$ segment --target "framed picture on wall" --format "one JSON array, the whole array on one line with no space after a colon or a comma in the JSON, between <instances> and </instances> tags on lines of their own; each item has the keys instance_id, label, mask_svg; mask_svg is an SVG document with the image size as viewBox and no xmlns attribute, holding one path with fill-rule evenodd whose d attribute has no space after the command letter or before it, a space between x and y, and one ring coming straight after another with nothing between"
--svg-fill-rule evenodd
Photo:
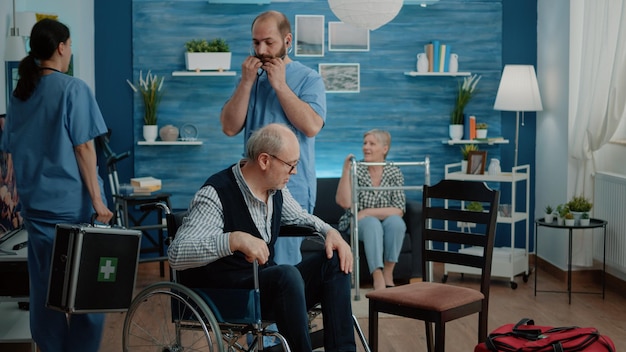
<instances>
[{"instance_id":1,"label":"framed picture on wall","mask_svg":"<svg viewBox=\"0 0 626 352\"><path fill-rule=\"evenodd\" d=\"M357 63L319 63L319 72L323 79L327 93L358 93L360 90L360 65Z\"/></svg>"},{"instance_id":2,"label":"framed picture on wall","mask_svg":"<svg viewBox=\"0 0 626 352\"><path fill-rule=\"evenodd\" d=\"M324 56L324 39L325 35L324 30L324 15L296 15L295 19L295 56Z\"/></svg>"},{"instance_id":3,"label":"framed picture on wall","mask_svg":"<svg viewBox=\"0 0 626 352\"><path fill-rule=\"evenodd\" d=\"M11 95L17 84L19 77L18 73L19 61L8 61L5 62L6 92L6 107L8 110L9 100Z\"/></svg>"},{"instance_id":4,"label":"framed picture on wall","mask_svg":"<svg viewBox=\"0 0 626 352\"><path fill-rule=\"evenodd\" d=\"M468 154L468 158L467 173L469 174L480 175L484 174L486 160L486 156L487 152L485 151L470 151Z\"/></svg>"},{"instance_id":5,"label":"framed picture on wall","mask_svg":"<svg viewBox=\"0 0 626 352\"><path fill-rule=\"evenodd\" d=\"M369 51L369 35L370 31L368 29L360 28L341 22L328 22L328 51Z\"/></svg>"}]
</instances>

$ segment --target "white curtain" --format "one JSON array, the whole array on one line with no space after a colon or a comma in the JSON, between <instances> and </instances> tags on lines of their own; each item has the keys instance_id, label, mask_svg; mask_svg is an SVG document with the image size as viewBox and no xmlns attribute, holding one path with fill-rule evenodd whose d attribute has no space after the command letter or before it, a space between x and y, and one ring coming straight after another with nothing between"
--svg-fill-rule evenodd
<instances>
[{"instance_id":1,"label":"white curtain","mask_svg":"<svg viewBox=\"0 0 626 352\"><path fill-rule=\"evenodd\" d=\"M577 170L574 191L576 195L583 195L593 200L593 175L595 174L594 153L610 140L622 119L626 119L626 0L584 0L581 52L578 93L572 119L569 125L569 148L571 169ZM592 237L587 234L575 234L574 251L573 265L591 266L593 262L592 245Z\"/></svg>"}]
</instances>

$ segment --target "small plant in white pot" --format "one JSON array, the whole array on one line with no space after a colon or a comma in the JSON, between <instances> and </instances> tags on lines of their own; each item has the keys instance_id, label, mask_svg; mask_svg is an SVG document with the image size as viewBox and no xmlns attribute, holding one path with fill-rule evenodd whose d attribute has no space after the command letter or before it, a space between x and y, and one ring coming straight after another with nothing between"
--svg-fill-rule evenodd
<instances>
[{"instance_id":1,"label":"small plant in white pot","mask_svg":"<svg viewBox=\"0 0 626 352\"><path fill-rule=\"evenodd\" d=\"M474 151L478 151L479 149L477 145L475 144L465 144L460 148L461 150L462 155L461 170L462 174L467 172L467 167L469 152Z\"/></svg>"},{"instance_id":2,"label":"small plant in white pot","mask_svg":"<svg viewBox=\"0 0 626 352\"><path fill-rule=\"evenodd\" d=\"M569 212L564 215L564 222L565 226L574 226L575 224L575 220L574 215L570 212Z\"/></svg>"},{"instance_id":3,"label":"small plant in white pot","mask_svg":"<svg viewBox=\"0 0 626 352\"><path fill-rule=\"evenodd\" d=\"M582 195L578 196L573 196L567 204L568 208L573 214L577 222L580 220L582 213L590 211L592 207L592 203L586 198Z\"/></svg>"},{"instance_id":4,"label":"small plant in white pot","mask_svg":"<svg viewBox=\"0 0 626 352\"><path fill-rule=\"evenodd\" d=\"M588 212L583 212L581 215L580 222L580 226L589 226L590 222L590 217Z\"/></svg>"},{"instance_id":5,"label":"small plant in white pot","mask_svg":"<svg viewBox=\"0 0 626 352\"><path fill-rule=\"evenodd\" d=\"M548 204L545 208L545 210L544 219L546 223L552 223L554 220L554 213L553 208L549 205Z\"/></svg>"},{"instance_id":6,"label":"small plant in white pot","mask_svg":"<svg viewBox=\"0 0 626 352\"><path fill-rule=\"evenodd\" d=\"M487 138L488 126L488 124L483 122L481 122L476 124L476 138L480 139L484 139Z\"/></svg>"},{"instance_id":7,"label":"small plant in white pot","mask_svg":"<svg viewBox=\"0 0 626 352\"><path fill-rule=\"evenodd\" d=\"M556 208L557 225L562 226L564 223L564 218L567 213L569 213L569 210L566 204L559 204Z\"/></svg>"},{"instance_id":8,"label":"small plant in white pot","mask_svg":"<svg viewBox=\"0 0 626 352\"><path fill-rule=\"evenodd\" d=\"M185 57L186 66L187 70L195 71L208 70L214 70L221 71L230 70L231 64L231 58L232 54L228 44L223 38L217 38L210 41L203 39L193 39L186 42L185 45L186 50Z\"/></svg>"}]
</instances>

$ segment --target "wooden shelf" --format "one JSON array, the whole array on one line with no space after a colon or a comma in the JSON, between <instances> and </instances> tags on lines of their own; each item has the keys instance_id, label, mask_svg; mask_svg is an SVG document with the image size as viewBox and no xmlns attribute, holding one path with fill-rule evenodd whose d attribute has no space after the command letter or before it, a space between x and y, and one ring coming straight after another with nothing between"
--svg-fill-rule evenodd
<instances>
[{"instance_id":1,"label":"wooden shelf","mask_svg":"<svg viewBox=\"0 0 626 352\"><path fill-rule=\"evenodd\" d=\"M467 144L486 144L490 145L497 144L508 144L509 140L505 139L491 140L486 139L488 140L442 140L442 144L454 145Z\"/></svg>"},{"instance_id":2,"label":"wooden shelf","mask_svg":"<svg viewBox=\"0 0 626 352\"><path fill-rule=\"evenodd\" d=\"M404 75L413 77L418 76L450 76L454 77L459 76L470 76L472 72L421 72L411 71L409 72L404 72Z\"/></svg>"},{"instance_id":3,"label":"wooden shelf","mask_svg":"<svg viewBox=\"0 0 626 352\"><path fill-rule=\"evenodd\" d=\"M198 71L200 72L192 71L173 71L171 76L236 76L236 71Z\"/></svg>"},{"instance_id":4,"label":"wooden shelf","mask_svg":"<svg viewBox=\"0 0 626 352\"><path fill-rule=\"evenodd\" d=\"M193 145L201 145L204 143L203 142L199 140L194 140L196 141L153 141L155 142L139 141L136 143L139 145L148 145L152 146L159 145L182 145L180 146L188 145L186 146Z\"/></svg>"}]
</instances>

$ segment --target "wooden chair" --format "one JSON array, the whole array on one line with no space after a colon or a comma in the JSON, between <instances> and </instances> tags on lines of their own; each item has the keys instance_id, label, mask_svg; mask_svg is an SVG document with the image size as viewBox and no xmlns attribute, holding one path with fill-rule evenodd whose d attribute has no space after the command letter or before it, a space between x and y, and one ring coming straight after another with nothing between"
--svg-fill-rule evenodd
<instances>
[{"instance_id":1,"label":"wooden chair","mask_svg":"<svg viewBox=\"0 0 626 352\"><path fill-rule=\"evenodd\" d=\"M432 324L435 326L434 351L445 351L445 326L446 322L478 312L478 342L484 341L487 336L489 285L499 197L499 192L490 189L482 182L444 180L433 186L424 186L423 195L423 227L422 268L424 281L371 292L365 295L369 300L369 339L373 352L378 351L378 312L386 313L425 321L428 350L433 351ZM432 282L432 263L448 263L476 268L480 275L480 290L448 284ZM484 248L483 255L467 254L447 249L462 247L477 246ZM474 234L455 230L458 222L475 223ZM483 207L484 211L469 211L466 206L472 202L479 202Z\"/></svg>"}]
</instances>

